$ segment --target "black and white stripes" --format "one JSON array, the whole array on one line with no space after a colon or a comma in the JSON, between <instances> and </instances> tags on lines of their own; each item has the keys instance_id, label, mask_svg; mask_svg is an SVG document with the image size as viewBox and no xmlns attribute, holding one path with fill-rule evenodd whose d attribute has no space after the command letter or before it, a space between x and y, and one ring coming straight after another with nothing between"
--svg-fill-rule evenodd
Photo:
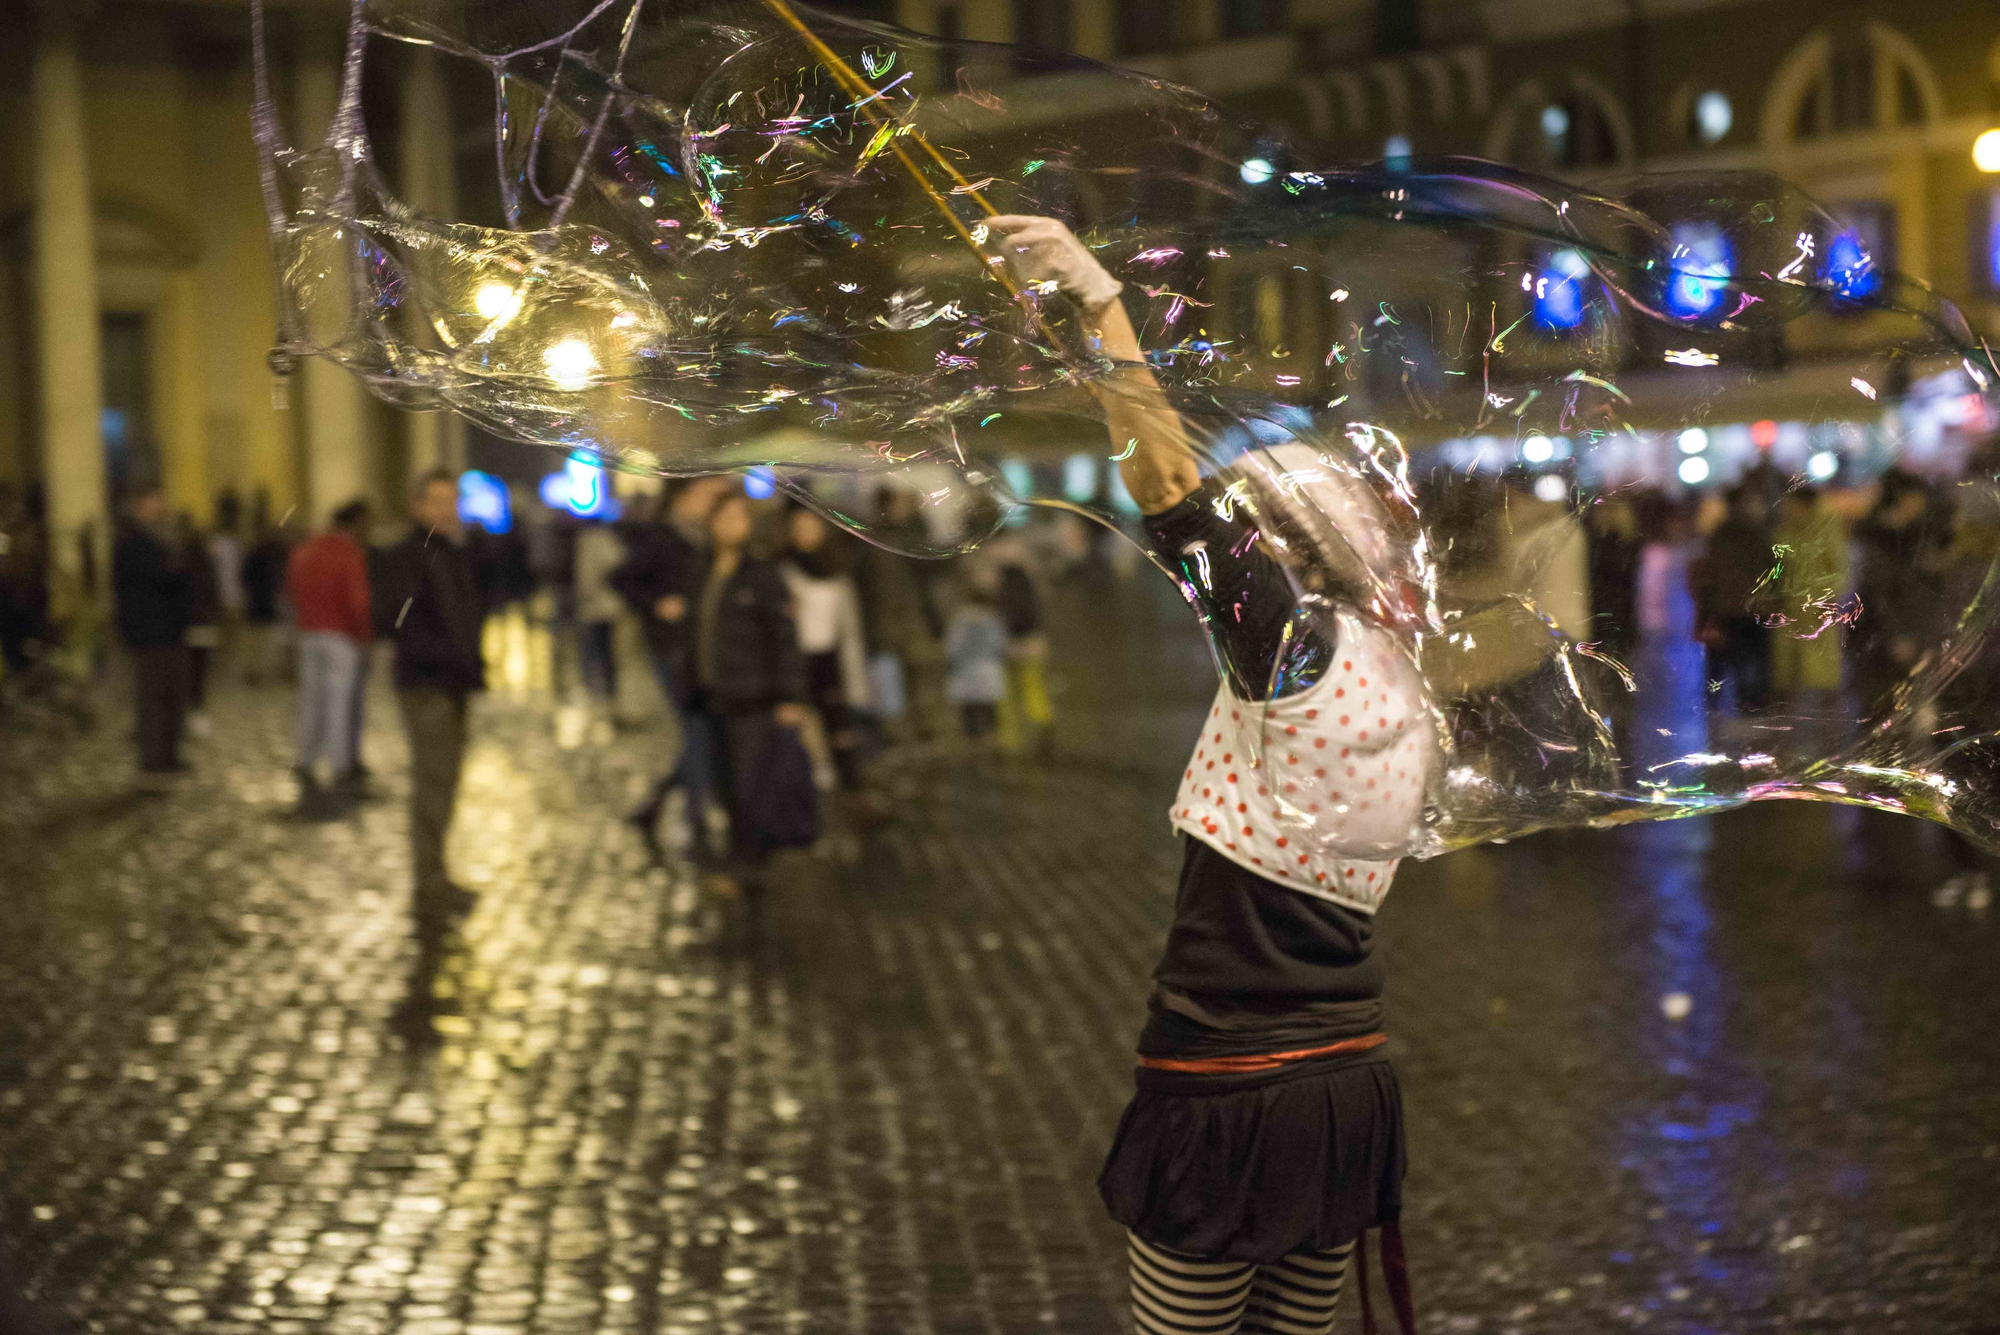
<instances>
[{"instance_id":1,"label":"black and white stripes","mask_svg":"<svg viewBox=\"0 0 2000 1335\"><path fill-rule=\"evenodd\" d=\"M1299 1252L1267 1264L1209 1260L1179 1255L1128 1233L1128 1254L1135 1329L1143 1335L1331 1335L1336 1304L1353 1250L1353 1243L1322 1252Z\"/></svg>"}]
</instances>

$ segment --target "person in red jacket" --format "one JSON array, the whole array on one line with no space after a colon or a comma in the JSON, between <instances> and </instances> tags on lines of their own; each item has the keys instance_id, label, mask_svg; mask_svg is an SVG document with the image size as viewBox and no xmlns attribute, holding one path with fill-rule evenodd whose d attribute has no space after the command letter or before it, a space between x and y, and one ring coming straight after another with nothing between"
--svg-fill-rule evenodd
<instances>
[{"instance_id":1,"label":"person in red jacket","mask_svg":"<svg viewBox=\"0 0 2000 1335\"><path fill-rule=\"evenodd\" d=\"M368 520L367 503L356 499L333 513L331 527L297 549L289 560L287 584L298 630L300 690L297 769L301 814L319 818L334 816L357 789L357 748L367 656L373 628L365 543ZM331 786L321 786L318 769L321 759L328 761Z\"/></svg>"}]
</instances>

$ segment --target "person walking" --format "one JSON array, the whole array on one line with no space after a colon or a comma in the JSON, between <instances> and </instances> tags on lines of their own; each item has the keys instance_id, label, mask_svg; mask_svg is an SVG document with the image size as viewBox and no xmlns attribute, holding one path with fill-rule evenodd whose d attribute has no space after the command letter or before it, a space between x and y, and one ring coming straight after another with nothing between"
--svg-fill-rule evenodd
<instances>
[{"instance_id":1,"label":"person walking","mask_svg":"<svg viewBox=\"0 0 2000 1335\"><path fill-rule=\"evenodd\" d=\"M1768 518L1760 490L1742 485L1728 493L1728 515L1710 534L1690 573L1697 610L1698 637L1706 647L1708 680L1712 692L1719 692L1722 682L1734 683L1736 712L1748 715L1762 710L1769 702L1769 633L1752 604L1775 570Z\"/></svg>"},{"instance_id":2,"label":"person walking","mask_svg":"<svg viewBox=\"0 0 2000 1335\"><path fill-rule=\"evenodd\" d=\"M188 692L187 633L193 619L194 579L185 548L173 530L164 493L156 483L140 486L131 496L113 549L112 578L120 634L132 656L137 741L142 775L151 782L186 770L179 751L185 725Z\"/></svg>"},{"instance_id":3,"label":"person walking","mask_svg":"<svg viewBox=\"0 0 2000 1335\"><path fill-rule=\"evenodd\" d=\"M187 730L198 737L208 737L211 727L207 709L207 695L212 667L222 643L224 615L219 573L211 556L208 539L192 515L183 511L177 518L177 536L184 549L184 562L191 577L191 602L190 623L186 633L188 689Z\"/></svg>"},{"instance_id":4,"label":"person walking","mask_svg":"<svg viewBox=\"0 0 2000 1335\"><path fill-rule=\"evenodd\" d=\"M693 654L693 606L701 590L709 514L731 479L711 476L678 483L667 498L665 514L656 522L633 525L627 536L628 559L608 577L640 620L650 668L678 730L678 755L627 817L656 859L662 855L657 836L658 817L670 794L678 788L684 795L688 845L698 862L709 857L707 822L711 784L713 742L706 713L697 706Z\"/></svg>"},{"instance_id":5,"label":"person walking","mask_svg":"<svg viewBox=\"0 0 2000 1335\"><path fill-rule=\"evenodd\" d=\"M1273 482L1253 505L1214 505L1179 418L1164 400L1119 298L1121 287L1058 220L1004 215L986 221L1019 282L1051 282L1079 307L1086 334L1115 367L1096 388L1126 487L1142 514L1149 545L1211 627L1226 671L1170 814L1186 844L1174 917L1139 1043L1137 1089L1121 1120L1098 1185L1111 1216L1126 1227L1134 1323L1141 1332L1327 1332L1360 1237L1379 1225L1399 1324L1414 1329L1397 1232L1405 1157L1400 1091L1382 1046L1382 970L1372 951L1375 912L1398 865L1392 857L1348 858L1319 847L1287 848L1281 799L1247 765L1279 729L1299 754L1344 756L1380 783L1370 803L1343 803L1322 829L1350 846L1395 845L1420 818L1436 739L1419 678L1388 630L1355 607L1334 618L1297 618L1298 597L1272 542L1256 541L1259 524L1306 506L1339 517L1347 545L1397 579L1377 501L1325 471L1293 493ZM1370 690L1373 719L1327 706Z\"/></svg>"},{"instance_id":6,"label":"person walking","mask_svg":"<svg viewBox=\"0 0 2000 1335\"><path fill-rule=\"evenodd\" d=\"M946 692L947 702L958 707L964 736L977 745L992 738L997 727L999 706L1006 692L1007 628L995 604L995 592L984 578L975 580L948 620L944 646L947 673Z\"/></svg>"},{"instance_id":7,"label":"person walking","mask_svg":"<svg viewBox=\"0 0 2000 1335\"><path fill-rule=\"evenodd\" d=\"M623 608L621 597L610 581L611 574L621 567L626 557L625 544L609 521L586 521L576 535L573 571L573 589L580 674L587 695L607 715L614 710L617 696L616 625Z\"/></svg>"},{"instance_id":8,"label":"person walking","mask_svg":"<svg viewBox=\"0 0 2000 1335\"><path fill-rule=\"evenodd\" d=\"M1045 632L1041 595L1027 549L1017 538L1007 537L996 543L993 558L999 566L998 606L1006 631L1006 688L1001 716L1000 735L1002 748L1047 756L1053 745L1053 712L1047 680L1048 637Z\"/></svg>"},{"instance_id":9,"label":"person walking","mask_svg":"<svg viewBox=\"0 0 2000 1335\"><path fill-rule=\"evenodd\" d=\"M286 581L295 616L299 651L299 712L296 768L300 814L313 819L332 819L358 794L357 749L366 668L373 627L371 591L364 545L368 522L367 503L355 499L334 512L329 529L300 547L290 558ZM328 762L330 784L322 788L317 769L322 757Z\"/></svg>"},{"instance_id":10,"label":"person walking","mask_svg":"<svg viewBox=\"0 0 2000 1335\"><path fill-rule=\"evenodd\" d=\"M281 605L290 552L281 530L270 524L261 496L252 509L251 541L242 558L242 580L244 596L244 641L241 654L244 683L257 686L269 675L282 677L283 669L279 665L283 636Z\"/></svg>"},{"instance_id":11,"label":"person walking","mask_svg":"<svg viewBox=\"0 0 2000 1335\"><path fill-rule=\"evenodd\" d=\"M694 706L706 717L715 777L730 814L730 868L707 878L711 890L725 895L759 883L770 849L762 840L750 803L752 782L778 728L799 729L805 724L806 674L785 582L775 563L749 551L753 525L748 499L738 486L720 495L708 519L710 553L693 607Z\"/></svg>"},{"instance_id":12,"label":"person walking","mask_svg":"<svg viewBox=\"0 0 2000 1335\"><path fill-rule=\"evenodd\" d=\"M1774 697L1794 705L1823 708L1840 689L1842 676L1842 616L1850 588L1849 546L1840 517L1823 502L1816 487L1802 486L1787 492L1780 502L1771 537L1774 551L1781 548L1788 554L1773 581L1770 643L1771 685Z\"/></svg>"},{"instance_id":13,"label":"person walking","mask_svg":"<svg viewBox=\"0 0 2000 1335\"><path fill-rule=\"evenodd\" d=\"M824 737L828 757L841 789L852 793L861 786L859 724L868 705L867 654L859 596L851 572L847 542L821 515L800 504L787 515L787 551L780 567L789 591L804 662L810 702Z\"/></svg>"},{"instance_id":14,"label":"person walking","mask_svg":"<svg viewBox=\"0 0 2000 1335\"><path fill-rule=\"evenodd\" d=\"M413 922L420 947L414 999L428 999L420 990L434 974L450 921L472 910L477 897L453 883L447 873L446 840L456 801L467 738L469 696L485 688L481 640L483 607L458 513L458 484L451 472L435 470L418 477L410 492L411 530L403 540L382 554L375 605L378 625L394 635L394 677L410 755L409 822L413 872Z\"/></svg>"}]
</instances>

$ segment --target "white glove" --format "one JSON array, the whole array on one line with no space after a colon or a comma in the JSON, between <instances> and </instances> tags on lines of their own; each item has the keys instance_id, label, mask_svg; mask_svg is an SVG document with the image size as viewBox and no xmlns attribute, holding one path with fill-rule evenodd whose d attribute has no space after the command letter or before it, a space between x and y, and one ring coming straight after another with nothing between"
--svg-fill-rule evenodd
<instances>
[{"instance_id":1,"label":"white glove","mask_svg":"<svg viewBox=\"0 0 2000 1335\"><path fill-rule=\"evenodd\" d=\"M985 219L989 245L999 252L1018 281L1026 285L1050 283L1089 312L1098 310L1118 297L1123 285L1109 274L1066 225L1054 218L1019 215L999 215Z\"/></svg>"}]
</instances>

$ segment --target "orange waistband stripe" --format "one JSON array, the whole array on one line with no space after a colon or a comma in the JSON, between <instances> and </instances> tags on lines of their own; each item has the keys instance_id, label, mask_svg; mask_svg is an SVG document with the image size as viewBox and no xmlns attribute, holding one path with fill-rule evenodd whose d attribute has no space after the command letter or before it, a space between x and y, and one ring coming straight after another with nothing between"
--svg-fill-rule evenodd
<instances>
[{"instance_id":1,"label":"orange waistband stripe","mask_svg":"<svg viewBox=\"0 0 2000 1335\"><path fill-rule=\"evenodd\" d=\"M1368 1051L1386 1042L1386 1034L1377 1032L1318 1047L1277 1053L1240 1055L1188 1060L1141 1056L1138 1060L1140 1067L1147 1069L1204 1074L1254 1073L1270 1070L1291 1062L1310 1058Z\"/></svg>"}]
</instances>

